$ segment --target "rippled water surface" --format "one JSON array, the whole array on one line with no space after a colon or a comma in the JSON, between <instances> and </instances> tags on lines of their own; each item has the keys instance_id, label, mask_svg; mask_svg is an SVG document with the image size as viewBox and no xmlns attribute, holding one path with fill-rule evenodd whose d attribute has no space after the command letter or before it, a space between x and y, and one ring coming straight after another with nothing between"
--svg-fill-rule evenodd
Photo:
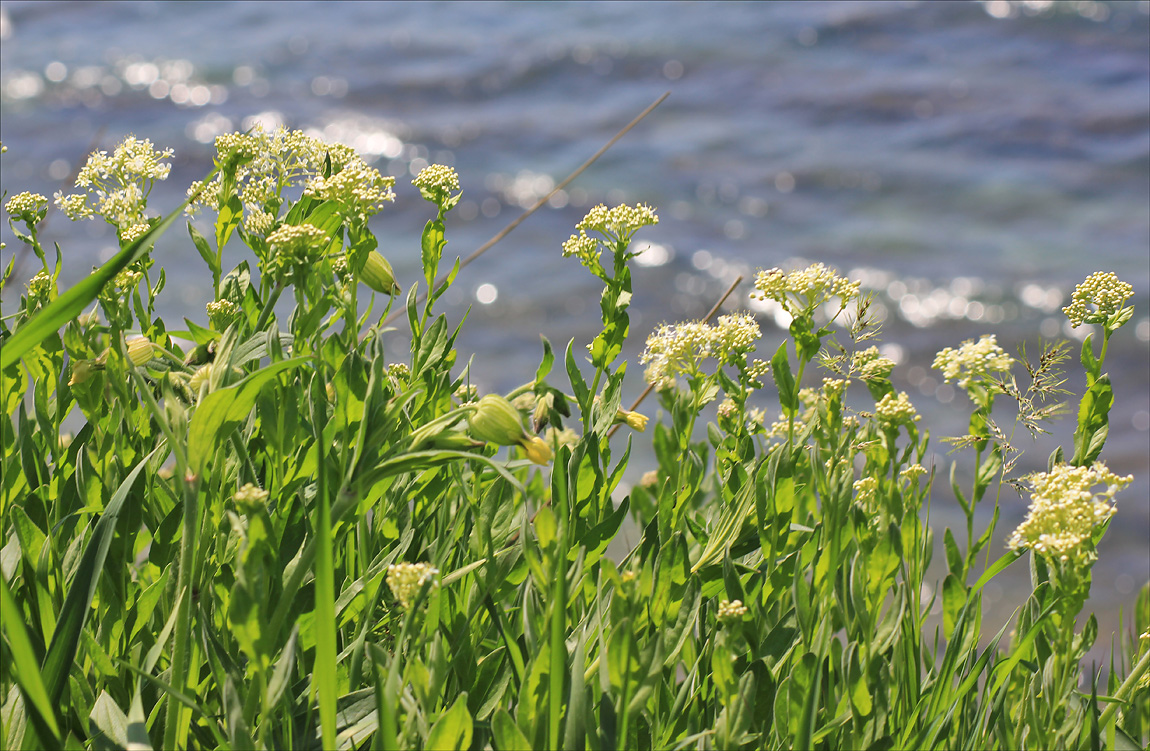
<instances>
[{"instance_id":1,"label":"rippled water surface","mask_svg":"<svg viewBox=\"0 0 1150 751\"><path fill-rule=\"evenodd\" d=\"M507 390L529 377L538 361L540 332L559 345L585 343L596 332L598 286L558 249L589 205L641 200L658 207L662 223L639 236L652 246L635 272L630 360L657 322L701 316L733 278L760 268L819 260L849 272L879 294L888 354L899 360L895 384L910 394L936 438L964 433L968 403L929 368L936 350L991 331L1011 350L1024 339L1037 351L1038 337L1075 337L1060 312L1075 284L1095 270L1112 270L1135 287L1136 318L1115 337L1108 362L1117 399L1106 457L1114 470L1136 475L1102 547L1093 590L1105 634L1150 569L1150 2L1006 2L979 3L632 4L116 3L0 2L3 189L54 193L94 146L109 148L129 132L175 150L172 177L155 190L149 205L166 211L209 169L214 135L256 124L284 124L351 144L385 172L399 176L399 199L372 224L401 281L411 284L418 276L418 235L429 211L406 181L429 161L453 164L461 174L465 198L448 222L449 253L466 255L548 191L665 90L670 98L572 185L462 274L448 302L455 319L474 305L461 342L482 388ZM205 320L206 274L183 234L175 231L158 242L156 256L171 280L162 303L163 315ZM73 283L114 250L109 228L51 216L45 234L66 252L64 283ZM1065 419L1048 438L1028 448L1019 470L1043 468L1050 449L1069 440L1073 425ZM943 524L960 525L960 513L940 482L931 514ZM1008 488L1003 495L1002 539L1024 515L1025 504ZM768 353L782 337L769 310L758 310ZM1005 608L1018 602L1013 592L987 590ZM637 455L632 480L651 464L651 455ZM945 475L952 458L940 447L936 460ZM1069 370L1071 388L1082 389L1077 365ZM732 304L748 307L745 282ZM1026 585L1020 566L1009 587Z\"/></svg>"}]
</instances>

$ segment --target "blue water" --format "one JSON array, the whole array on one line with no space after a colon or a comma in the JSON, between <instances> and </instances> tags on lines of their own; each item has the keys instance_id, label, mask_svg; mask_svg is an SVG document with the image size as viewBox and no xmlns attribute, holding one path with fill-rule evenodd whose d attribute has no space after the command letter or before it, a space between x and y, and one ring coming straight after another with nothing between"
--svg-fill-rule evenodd
<instances>
[{"instance_id":1,"label":"blue water","mask_svg":"<svg viewBox=\"0 0 1150 751\"><path fill-rule=\"evenodd\" d=\"M213 135L261 122L284 124L350 143L386 173L399 175L399 198L372 225L403 283L418 278L418 233L429 211L406 181L428 161L452 163L461 174L465 198L448 222L449 253L467 255L582 162L646 105L668 90L670 98L554 201L463 273L446 302L453 319L474 305L460 346L477 353L472 377L483 389L506 390L528 378L538 360L540 332L561 348L571 338L580 346L596 332L598 286L558 249L590 204L645 201L659 208L662 222L639 236L654 246L634 275L632 364L646 333L661 321L701 316L736 275L801 260L826 262L865 280L887 312L886 351L900 361L895 385L908 391L936 438L964 433L967 401L928 370L935 351L993 331L1004 346L1085 333L1066 329L1060 311L1074 286L1094 270L1112 270L1135 287L1136 316L1113 342L1108 363L1118 402L1105 457L1115 471L1134 474L1095 570L1094 603L1105 630L1150 574L1150 26L1150 2L677 4L80 3L0 2L0 136L7 147L0 186L53 194L94 145L109 149L129 131L176 150L171 179L154 191L150 205L167 211L209 167ZM211 298L198 257L179 231L160 241L155 254L174 280L200 280L165 290L162 313L204 320L203 304ZM112 252L114 237L104 225L72 222L52 215L45 231L66 253L64 283L72 283ZM1073 422L1064 419L1043 442L1015 441L1027 450L1018 471L1041 469L1053 445L1068 444ZM1025 503L1006 489L999 537L1004 538L1025 513ZM932 511L936 523L960 523L950 492L940 487ZM773 351L782 335L764 310L765 352ZM637 454L632 481L651 464L650 454ZM943 477L953 458L938 450ZM1005 606L1018 597L988 591ZM747 306L745 282L733 304ZM1068 385L1082 389L1076 365ZM630 393L642 387L635 367ZM1008 587L1026 585L1024 570Z\"/></svg>"}]
</instances>

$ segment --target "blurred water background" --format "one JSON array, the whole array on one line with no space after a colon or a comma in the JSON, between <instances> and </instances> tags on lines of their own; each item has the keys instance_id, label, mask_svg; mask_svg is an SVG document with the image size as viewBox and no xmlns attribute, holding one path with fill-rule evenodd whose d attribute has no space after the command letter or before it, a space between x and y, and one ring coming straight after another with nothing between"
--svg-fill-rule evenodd
<instances>
[{"instance_id":1,"label":"blurred water background","mask_svg":"<svg viewBox=\"0 0 1150 751\"><path fill-rule=\"evenodd\" d=\"M561 350L571 338L579 349L597 332L599 285L559 248L589 206L645 201L658 208L662 223L638 235L650 247L635 270L629 397L643 388L637 358L645 337L658 323L702 316L737 274L748 275L729 307L756 310L746 298L754 269L822 261L864 281L885 312L884 352L898 361L894 384L909 393L932 433L938 471L931 511L941 549L941 526L964 527L945 478L953 459L969 487L970 455L949 455L941 437L965 433L969 400L929 369L936 351L988 332L1011 352L1025 340L1035 354L1042 338L1082 339L1060 312L1074 286L1094 270L1112 270L1135 287L1136 316L1115 338L1107 360L1117 400L1104 459L1117 472L1135 474L1099 553L1091 606L1099 614L1103 647L1150 571L1150 2L996 2L677 4L41 2L0 2L0 136L7 147L0 182L6 191L69 192L65 182L93 146L110 149L129 132L175 150L171 178L153 191L149 206L167 212L210 167L214 136L259 123L297 128L351 145L397 182L398 199L372 225L405 287L419 278L418 234L431 213L409 181L426 163L450 163L460 172L465 198L448 219L448 257L469 253L542 196L665 90L671 97L564 192L463 273L445 303L452 321L472 307L461 341L461 363L474 351L473 381L484 391L510 389L532 376L543 333ZM169 272L160 312L175 323L184 315L206 325L207 273L183 231L172 231L157 243L155 258ZM65 287L115 252L111 228L50 214L44 237L65 249ZM1028 591L1025 564L1019 563L984 590L988 607L1001 623ZM1020 473L1041 469L1054 445L1070 445L1072 413L1036 444L1019 431ZM1026 502L1007 486L992 555L1025 513ZM765 335L758 355L767 358L785 333L766 309L756 309ZM627 482L654 466L639 441ZM1082 391L1077 357L1068 364L1069 387ZM23 288L11 284L2 301L9 310ZM4 263L19 245L9 235Z\"/></svg>"}]
</instances>

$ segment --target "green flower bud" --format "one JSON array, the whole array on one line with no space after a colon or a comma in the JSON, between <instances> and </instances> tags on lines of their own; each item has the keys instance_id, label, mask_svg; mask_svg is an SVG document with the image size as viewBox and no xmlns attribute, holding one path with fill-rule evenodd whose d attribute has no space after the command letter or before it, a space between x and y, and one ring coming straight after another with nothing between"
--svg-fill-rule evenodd
<instances>
[{"instance_id":1,"label":"green flower bud","mask_svg":"<svg viewBox=\"0 0 1150 751\"><path fill-rule=\"evenodd\" d=\"M519 445L527 438L519 411L504 397L494 394L490 394L481 398L469 420L472 435L479 440L504 446Z\"/></svg>"},{"instance_id":2,"label":"green flower bud","mask_svg":"<svg viewBox=\"0 0 1150 751\"><path fill-rule=\"evenodd\" d=\"M127 345L127 354L132 363L137 366L143 366L152 359L154 355L153 344L145 338L139 337L129 341Z\"/></svg>"},{"instance_id":3,"label":"green flower bud","mask_svg":"<svg viewBox=\"0 0 1150 751\"><path fill-rule=\"evenodd\" d=\"M360 273L360 280L374 291L390 295L398 294L401 290L394 278L394 273L388 261L379 253L373 250L368 255Z\"/></svg>"}]
</instances>

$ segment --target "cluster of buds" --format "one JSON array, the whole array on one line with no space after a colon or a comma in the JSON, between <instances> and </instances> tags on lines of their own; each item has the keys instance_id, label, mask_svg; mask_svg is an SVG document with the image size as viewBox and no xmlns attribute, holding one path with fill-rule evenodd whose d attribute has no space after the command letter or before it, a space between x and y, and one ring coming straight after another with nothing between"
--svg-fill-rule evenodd
<instances>
[{"instance_id":1,"label":"cluster of buds","mask_svg":"<svg viewBox=\"0 0 1150 751\"><path fill-rule=\"evenodd\" d=\"M40 194L25 191L10 198L5 205L5 211L12 217L23 221L27 226L31 227L43 220L46 214L48 202L46 197Z\"/></svg>"},{"instance_id":2,"label":"cluster of buds","mask_svg":"<svg viewBox=\"0 0 1150 751\"><path fill-rule=\"evenodd\" d=\"M772 300L793 316L808 314L817 307L837 297L842 306L859 295L860 282L852 282L841 276L832 268L816 263L804 269L786 272L776 268L758 272L755 279L756 292L752 293L752 297L763 301Z\"/></svg>"},{"instance_id":3,"label":"cluster of buds","mask_svg":"<svg viewBox=\"0 0 1150 751\"><path fill-rule=\"evenodd\" d=\"M459 200L460 183L457 174L453 168L440 164L433 164L425 168L412 180L412 184L417 187L424 199L435 204L445 211L450 210Z\"/></svg>"},{"instance_id":4,"label":"cluster of buds","mask_svg":"<svg viewBox=\"0 0 1150 751\"><path fill-rule=\"evenodd\" d=\"M224 331L234 322L238 319L242 311L241 307L230 300L223 299L207 303L206 310L211 325L218 331Z\"/></svg>"},{"instance_id":5,"label":"cluster of buds","mask_svg":"<svg viewBox=\"0 0 1150 751\"><path fill-rule=\"evenodd\" d=\"M996 342L996 335L983 335L978 341L967 340L956 350L948 347L939 352L931 367L942 371L946 382L956 379L960 387L965 389L973 382L983 385L990 381L994 372L1009 371L1014 361Z\"/></svg>"},{"instance_id":6,"label":"cluster of buds","mask_svg":"<svg viewBox=\"0 0 1150 751\"><path fill-rule=\"evenodd\" d=\"M862 381L881 380L888 379L895 365L894 361L881 355L877 347L873 346L853 354L851 360L851 372L857 374Z\"/></svg>"},{"instance_id":7,"label":"cluster of buds","mask_svg":"<svg viewBox=\"0 0 1150 751\"><path fill-rule=\"evenodd\" d=\"M402 563L389 565L386 581L393 595L404 609L410 608L423 585L430 580L433 588L438 586L438 582L435 578L439 573L438 569L425 563Z\"/></svg>"},{"instance_id":8,"label":"cluster of buds","mask_svg":"<svg viewBox=\"0 0 1150 751\"><path fill-rule=\"evenodd\" d=\"M876 478L872 476L868 476L853 482L853 490L855 494L855 504L865 512L869 514L877 512L876 497L878 486L878 482Z\"/></svg>"},{"instance_id":9,"label":"cluster of buds","mask_svg":"<svg viewBox=\"0 0 1150 751\"><path fill-rule=\"evenodd\" d=\"M523 426L521 414L505 397L494 394L489 394L479 399L469 421L471 435L478 440L503 446L520 446L532 462L542 465L547 464L552 458L552 452L546 442L537 436L529 435Z\"/></svg>"},{"instance_id":10,"label":"cluster of buds","mask_svg":"<svg viewBox=\"0 0 1150 751\"><path fill-rule=\"evenodd\" d=\"M721 623L727 623L736 622L740 620L747 614L748 610L739 599L730 601L722 600L718 606L717 617Z\"/></svg>"},{"instance_id":11,"label":"cluster of buds","mask_svg":"<svg viewBox=\"0 0 1150 751\"><path fill-rule=\"evenodd\" d=\"M876 404L875 413L878 420L885 427L896 427L903 424L911 425L921 419L914 408L905 392L901 392L896 396L889 392Z\"/></svg>"},{"instance_id":12,"label":"cluster of buds","mask_svg":"<svg viewBox=\"0 0 1150 751\"><path fill-rule=\"evenodd\" d=\"M257 509L264 506L267 502L269 496L269 492L251 483L245 483L240 489L233 494L232 499L240 509L245 511Z\"/></svg>"},{"instance_id":13,"label":"cluster of buds","mask_svg":"<svg viewBox=\"0 0 1150 751\"><path fill-rule=\"evenodd\" d=\"M1126 300L1133 295L1133 287L1129 283L1123 282L1112 272L1095 272L1075 288L1070 306L1063 308L1073 328L1083 324L1102 324L1111 330L1120 327L1128 318L1120 318L1115 315L1123 311L1123 306Z\"/></svg>"}]
</instances>

